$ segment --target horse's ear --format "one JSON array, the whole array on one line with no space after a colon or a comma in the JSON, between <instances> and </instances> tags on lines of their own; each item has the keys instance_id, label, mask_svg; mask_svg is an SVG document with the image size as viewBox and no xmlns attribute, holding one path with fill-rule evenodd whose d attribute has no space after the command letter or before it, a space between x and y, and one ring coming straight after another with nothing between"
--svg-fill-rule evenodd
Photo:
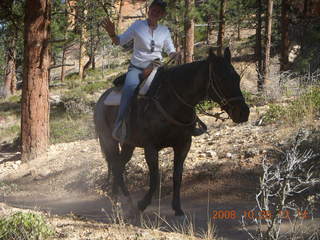
<instances>
[{"instance_id":1,"label":"horse's ear","mask_svg":"<svg viewBox=\"0 0 320 240\"><path fill-rule=\"evenodd\" d=\"M214 52L214 48L212 47L210 47L209 50L209 59L214 59L216 56Z\"/></svg>"},{"instance_id":2,"label":"horse's ear","mask_svg":"<svg viewBox=\"0 0 320 240\"><path fill-rule=\"evenodd\" d=\"M231 53L229 47L227 47L224 52L224 57L230 64L231 62Z\"/></svg>"}]
</instances>

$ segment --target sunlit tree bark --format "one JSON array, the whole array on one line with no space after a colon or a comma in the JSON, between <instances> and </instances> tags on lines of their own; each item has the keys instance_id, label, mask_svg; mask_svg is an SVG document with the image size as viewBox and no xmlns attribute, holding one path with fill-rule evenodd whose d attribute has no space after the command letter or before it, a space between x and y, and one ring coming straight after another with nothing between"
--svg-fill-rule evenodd
<instances>
[{"instance_id":1,"label":"sunlit tree bark","mask_svg":"<svg viewBox=\"0 0 320 240\"><path fill-rule=\"evenodd\" d=\"M225 33L225 20L226 2L228 0L220 0L220 5L219 22L219 28L217 42L218 49L217 54L221 56L222 56L223 50L223 41Z\"/></svg>"},{"instance_id":2,"label":"sunlit tree bark","mask_svg":"<svg viewBox=\"0 0 320 240\"><path fill-rule=\"evenodd\" d=\"M49 67L50 63L49 44L51 0L27 0L25 8L24 46L24 71L22 95L21 128L22 154L22 160L27 161L35 158L46 152L48 144L49 132L49 114L48 91Z\"/></svg>"},{"instance_id":3,"label":"sunlit tree bark","mask_svg":"<svg viewBox=\"0 0 320 240\"><path fill-rule=\"evenodd\" d=\"M184 58L186 63L189 63L193 61L194 47L194 20L192 16L190 16L190 12L191 12L194 6L194 0L185 0L185 21L184 25L185 29L185 54Z\"/></svg>"}]
</instances>

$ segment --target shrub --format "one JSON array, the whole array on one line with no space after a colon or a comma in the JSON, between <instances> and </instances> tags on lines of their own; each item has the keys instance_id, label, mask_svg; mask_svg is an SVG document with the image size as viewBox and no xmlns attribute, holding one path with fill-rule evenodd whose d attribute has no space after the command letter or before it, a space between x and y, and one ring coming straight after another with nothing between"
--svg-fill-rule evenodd
<instances>
[{"instance_id":1,"label":"shrub","mask_svg":"<svg viewBox=\"0 0 320 240\"><path fill-rule=\"evenodd\" d=\"M264 121L267 123L272 123L279 120L283 120L285 116L286 112L285 107L275 104L270 104L268 109L264 116Z\"/></svg>"},{"instance_id":2,"label":"shrub","mask_svg":"<svg viewBox=\"0 0 320 240\"><path fill-rule=\"evenodd\" d=\"M92 110L91 103L87 97L84 92L83 93L80 89L76 89L66 93L61 99L65 108L66 112L71 115L79 115L87 113L90 113Z\"/></svg>"},{"instance_id":3,"label":"shrub","mask_svg":"<svg viewBox=\"0 0 320 240\"><path fill-rule=\"evenodd\" d=\"M102 81L100 82L95 82L89 83L81 87L81 89L85 92L89 94L93 94L100 90L107 89L108 87L106 82Z\"/></svg>"},{"instance_id":4,"label":"shrub","mask_svg":"<svg viewBox=\"0 0 320 240\"><path fill-rule=\"evenodd\" d=\"M0 240L39 240L46 239L54 234L54 232L49 225L46 224L44 217L38 214L33 213L29 213L17 212L10 216L6 217L0 219Z\"/></svg>"},{"instance_id":5,"label":"shrub","mask_svg":"<svg viewBox=\"0 0 320 240\"><path fill-rule=\"evenodd\" d=\"M265 104L265 100L261 95L257 95L250 92L244 91L242 91L242 93L245 99L246 103L250 106L261 106Z\"/></svg>"},{"instance_id":6,"label":"shrub","mask_svg":"<svg viewBox=\"0 0 320 240\"><path fill-rule=\"evenodd\" d=\"M302 121L302 120L306 120L313 119L319 115L320 111L320 87L313 87L307 91L302 95L298 98L292 101L286 106L282 106L274 104L269 105L269 109L264 116L265 123L270 123L275 122L281 120L286 122L289 124L295 124Z\"/></svg>"}]
</instances>

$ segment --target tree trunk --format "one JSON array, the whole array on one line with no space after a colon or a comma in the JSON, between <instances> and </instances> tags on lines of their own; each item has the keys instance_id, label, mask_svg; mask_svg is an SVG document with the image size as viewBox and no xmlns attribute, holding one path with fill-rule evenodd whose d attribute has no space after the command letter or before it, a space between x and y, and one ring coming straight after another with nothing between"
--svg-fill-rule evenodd
<instances>
[{"instance_id":1,"label":"tree trunk","mask_svg":"<svg viewBox=\"0 0 320 240\"><path fill-rule=\"evenodd\" d=\"M207 44L210 45L214 43L214 21L213 17L209 12L208 17L207 33Z\"/></svg>"},{"instance_id":2,"label":"tree trunk","mask_svg":"<svg viewBox=\"0 0 320 240\"><path fill-rule=\"evenodd\" d=\"M67 49L67 47L65 43L62 50L62 55L61 66L62 64L61 69L61 82L64 82L65 78L65 61L66 55L65 57Z\"/></svg>"},{"instance_id":3,"label":"tree trunk","mask_svg":"<svg viewBox=\"0 0 320 240\"><path fill-rule=\"evenodd\" d=\"M179 30L178 27L180 24L179 22L178 11L176 7L176 2L175 0L171 0L169 1L168 2L168 8L172 10L170 12L170 20L171 18L174 23L174 26L172 30L173 30L173 41L175 48L176 46L176 51L181 51L181 34L179 34Z\"/></svg>"},{"instance_id":4,"label":"tree trunk","mask_svg":"<svg viewBox=\"0 0 320 240\"><path fill-rule=\"evenodd\" d=\"M89 60L91 64L92 69L94 70L95 68L95 56L96 46L93 45L95 45L95 41L92 30L91 28L90 35L90 53Z\"/></svg>"},{"instance_id":5,"label":"tree trunk","mask_svg":"<svg viewBox=\"0 0 320 240\"><path fill-rule=\"evenodd\" d=\"M125 0L120 0L118 15L118 17L116 27L118 33L120 33L121 29L121 25L123 20L123 8Z\"/></svg>"},{"instance_id":6,"label":"tree trunk","mask_svg":"<svg viewBox=\"0 0 320 240\"><path fill-rule=\"evenodd\" d=\"M185 47L184 57L185 63L189 63L193 61L194 47L194 22L193 17L190 16L190 12L191 12L194 6L194 0L185 0L185 21L184 25L185 29Z\"/></svg>"},{"instance_id":7,"label":"tree trunk","mask_svg":"<svg viewBox=\"0 0 320 240\"><path fill-rule=\"evenodd\" d=\"M223 41L225 33L225 16L226 4L226 0L220 0L220 5L219 22L219 27L217 43L218 49L217 54L220 56L222 56L223 50Z\"/></svg>"},{"instance_id":8,"label":"tree trunk","mask_svg":"<svg viewBox=\"0 0 320 240\"><path fill-rule=\"evenodd\" d=\"M241 13L240 11L241 1L237 1L237 40L240 41L241 39L241 25L240 27L241 19Z\"/></svg>"},{"instance_id":9,"label":"tree trunk","mask_svg":"<svg viewBox=\"0 0 320 240\"><path fill-rule=\"evenodd\" d=\"M11 36L8 36L8 45L6 49L6 64L4 80L4 89L3 94L5 98L15 93L16 89L16 42L16 38Z\"/></svg>"},{"instance_id":10,"label":"tree trunk","mask_svg":"<svg viewBox=\"0 0 320 240\"><path fill-rule=\"evenodd\" d=\"M84 78L84 73L85 59L86 51L84 43L85 43L85 34L84 27L81 27L80 39L79 54L79 77L82 81Z\"/></svg>"},{"instance_id":11,"label":"tree trunk","mask_svg":"<svg viewBox=\"0 0 320 240\"><path fill-rule=\"evenodd\" d=\"M48 145L49 131L49 117L48 86L50 59L48 42L50 34L50 21L51 1L47 0L27 0L25 10L24 43L24 71L22 95L21 128L22 154L22 161L28 161L37 157L45 153Z\"/></svg>"},{"instance_id":12,"label":"tree trunk","mask_svg":"<svg viewBox=\"0 0 320 240\"><path fill-rule=\"evenodd\" d=\"M289 50L289 33L288 35L289 29L289 12L288 14L289 5L288 0L282 0L281 11L281 50L280 67L280 71L284 71L288 70L288 66L289 62L288 60Z\"/></svg>"},{"instance_id":13,"label":"tree trunk","mask_svg":"<svg viewBox=\"0 0 320 240\"><path fill-rule=\"evenodd\" d=\"M256 24L256 38L255 51L255 55L257 63L257 68L258 78L257 87L259 92L263 90L264 80L262 76L263 72L262 50L262 4L261 0L257 0Z\"/></svg>"},{"instance_id":14,"label":"tree trunk","mask_svg":"<svg viewBox=\"0 0 320 240\"><path fill-rule=\"evenodd\" d=\"M273 0L268 0L267 3L266 21L266 25L265 44L265 51L263 71L264 75L263 74L264 80L264 85L266 85L269 80L270 76L270 53L271 47L272 27L272 20L273 4Z\"/></svg>"},{"instance_id":15,"label":"tree trunk","mask_svg":"<svg viewBox=\"0 0 320 240\"><path fill-rule=\"evenodd\" d=\"M308 5L309 7L309 0L304 0L303 13L303 17L307 17L308 15L309 9Z\"/></svg>"}]
</instances>

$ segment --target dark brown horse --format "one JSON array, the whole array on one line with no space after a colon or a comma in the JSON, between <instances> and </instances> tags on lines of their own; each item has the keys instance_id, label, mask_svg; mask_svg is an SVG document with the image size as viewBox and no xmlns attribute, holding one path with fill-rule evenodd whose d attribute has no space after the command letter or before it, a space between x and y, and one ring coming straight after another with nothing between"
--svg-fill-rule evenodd
<instances>
[{"instance_id":1,"label":"dark brown horse","mask_svg":"<svg viewBox=\"0 0 320 240\"><path fill-rule=\"evenodd\" d=\"M154 92L152 97L139 99L134 99L130 113L127 118L127 138L120 151L119 144L111 136L118 108L104 105L103 101L110 91L109 89L102 95L96 105L94 117L96 129L100 142L101 147L113 176L113 192L117 194L119 186L126 197L131 199L123 178L123 174L126 163L131 159L135 146L144 148L145 157L149 170L150 177L149 190L142 200L138 202L138 208L141 212L149 205L159 183L159 173L158 152L163 148L172 147L174 151L173 192L172 208L177 216L184 215L180 202L180 187L182 179L183 165L192 141L192 133L195 123L195 106L201 101L208 98L220 104L221 108L226 111L232 120L237 123L248 121L249 111L240 89L240 78L231 64L231 54L227 47L223 57L218 57L210 49L208 59L161 70L156 77L160 83Z\"/></svg>"}]
</instances>

